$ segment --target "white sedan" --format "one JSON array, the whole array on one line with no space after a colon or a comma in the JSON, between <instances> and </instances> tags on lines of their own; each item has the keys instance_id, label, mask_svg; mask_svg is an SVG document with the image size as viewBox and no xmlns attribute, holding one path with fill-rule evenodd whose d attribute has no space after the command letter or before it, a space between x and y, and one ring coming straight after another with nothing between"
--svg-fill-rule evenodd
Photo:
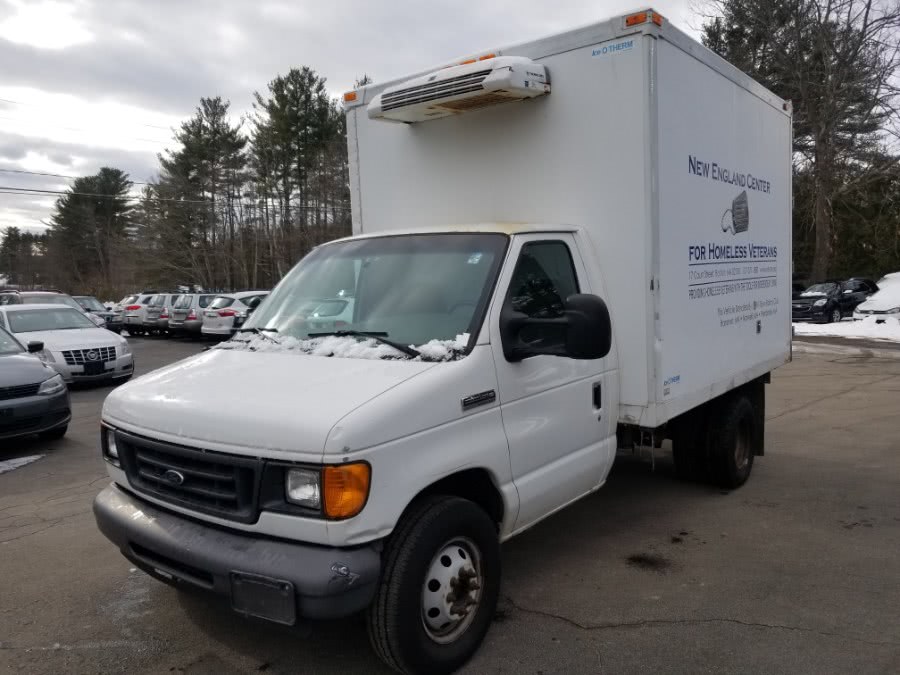
<instances>
[{"instance_id":1,"label":"white sedan","mask_svg":"<svg viewBox=\"0 0 900 675\"><path fill-rule=\"evenodd\" d=\"M879 290L873 294L864 302L856 307L852 317L857 320L870 319L880 323L887 319L893 319L900 320L900 272L887 275L878 281Z\"/></svg>"},{"instance_id":2,"label":"white sedan","mask_svg":"<svg viewBox=\"0 0 900 675\"><path fill-rule=\"evenodd\" d=\"M268 291L245 291L229 294L218 295L207 307L203 313L201 332L204 336L215 337L229 337L236 332L260 303L268 295Z\"/></svg>"},{"instance_id":3,"label":"white sedan","mask_svg":"<svg viewBox=\"0 0 900 675\"><path fill-rule=\"evenodd\" d=\"M126 339L103 328L99 328L81 312L61 304L22 304L0 306L0 324L13 334L22 344L43 343L43 350L38 355L59 373L67 383L95 381L109 379L127 380L133 374L134 362L130 347Z\"/></svg>"}]
</instances>

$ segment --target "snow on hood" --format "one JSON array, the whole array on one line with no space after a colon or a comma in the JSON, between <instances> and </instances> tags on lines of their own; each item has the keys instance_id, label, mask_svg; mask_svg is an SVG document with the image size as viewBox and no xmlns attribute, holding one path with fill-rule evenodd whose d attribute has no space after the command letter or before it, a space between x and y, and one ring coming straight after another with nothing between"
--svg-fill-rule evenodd
<instances>
[{"instance_id":1,"label":"snow on hood","mask_svg":"<svg viewBox=\"0 0 900 675\"><path fill-rule=\"evenodd\" d=\"M231 340L220 344L215 349L234 351L275 352L290 352L307 355L357 359L400 359L432 362L447 361L457 359L467 347L470 337L468 333L459 335L453 340L433 340L421 345L409 345L421 354L411 360L398 350L373 338L350 336L330 336L306 339L299 339L289 336L280 336L269 333L257 334L246 333L237 335Z\"/></svg>"},{"instance_id":2,"label":"snow on hood","mask_svg":"<svg viewBox=\"0 0 900 675\"><path fill-rule=\"evenodd\" d=\"M104 420L142 434L188 445L228 451L238 448L256 448L289 453L322 453L326 439L333 426L346 415L379 395L436 366L432 364L407 360L371 360L315 357L299 358L276 352L249 354L246 349L213 349L150 373L117 388L107 397L103 410Z\"/></svg>"},{"instance_id":3,"label":"snow on hood","mask_svg":"<svg viewBox=\"0 0 900 675\"><path fill-rule=\"evenodd\" d=\"M799 297L826 297L827 294L820 292L805 291L801 293L800 292Z\"/></svg>"},{"instance_id":4,"label":"snow on hood","mask_svg":"<svg viewBox=\"0 0 900 675\"><path fill-rule=\"evenodd\" d=\"M859 307L860 310L876 311L884 311L898 307L900 307L900 282L893 282L889 285L885 285L877 292L871 296L863 303Z\"/></svg>"},{"instance_id":5,"label":"snow on hood","mask_svg":"<svg viewBox=\"0 0 900 675\"><path fill-rule=\"evenodd\" d=\"M46 350L59 351L73 349L87 349L101 347L113 347L128 343L125 339L106 329L97 327L93 328L23 332L14 335L24 344L35 341L43 342Z\"/></svg>"}]
</instances>

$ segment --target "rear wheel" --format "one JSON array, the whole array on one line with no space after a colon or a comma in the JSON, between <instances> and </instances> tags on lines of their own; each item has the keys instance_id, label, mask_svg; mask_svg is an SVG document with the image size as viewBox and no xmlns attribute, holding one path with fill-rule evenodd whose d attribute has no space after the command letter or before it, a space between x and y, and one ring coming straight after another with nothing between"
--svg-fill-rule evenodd
<instances>
[{"instance_id":1,"label":"rear wheel","mask_svg":"<svg viewBox=\"0 0 900 675\"><path fill-rule=\"evenodd\" d=\"M758 417L751 401L744 395L735 395L723 403L720 413L713 422L710 434L709 455L710 467L714 483L723 488L731 489L743 485L749 477L759 442Z\"/></svg>"},{"instance_id":2,"label":"rear wheel","mask_svg":"<svg viewBox=\"0 0 900 675\"><path fill-rule=\"evenodd\" d=\"M451 673L463 665L479 647L490 625L498 600L500 577L500 554L496 525L482 509L470 501L455 497L430 497L414 505L395 530L386 548L380 585L368 614L369 637L376 653L389 666L403 673Z\"/></svg>"}]
</instances>

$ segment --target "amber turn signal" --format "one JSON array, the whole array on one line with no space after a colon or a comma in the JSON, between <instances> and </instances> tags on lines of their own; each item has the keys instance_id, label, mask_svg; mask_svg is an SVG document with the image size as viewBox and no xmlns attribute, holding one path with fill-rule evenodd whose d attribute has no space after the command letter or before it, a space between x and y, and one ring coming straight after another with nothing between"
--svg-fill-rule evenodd
<instances>
[{"instance_id":1,"label":"amber turn signal","mask_svg":"<svg viewBox=\"0 0 900 675\"><path fill-rule=\"evenodd\" d=\"M347 464L324 467L323 478L324 513L328 518L339 519L349 518L358 514L365 505L369 493L371 474L370 464L363 462L357 462Z\"/></svg>"}]
</instances>

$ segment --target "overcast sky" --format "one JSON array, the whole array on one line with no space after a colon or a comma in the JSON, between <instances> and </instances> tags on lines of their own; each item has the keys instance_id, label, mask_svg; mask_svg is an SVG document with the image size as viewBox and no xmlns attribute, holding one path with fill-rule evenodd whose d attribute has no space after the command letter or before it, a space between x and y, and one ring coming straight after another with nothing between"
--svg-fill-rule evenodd
<instances>
[{"instance_id":1,"label":"overcast sky","mask_svg":"<svg viewBox=\"0 0 900 675\"><path fill-rule=\"evenodd\" d=\"M249 109L252 93L292 67L308 65L327 79L328 89L337 97L365 72L380 82L476 51L493 49L576 27L636 8L635 0L608 0L590 3L583 0L489 0L471 3L443 0L330 0L0 0L0 181L0 186L58 190L67 188L67 180L7 171L12 170L87 176L103 166L122 168L136 181L150 181L157 172L156 154L171 146L172 128L191 115L200 97L220 95L231 101L235 119ZM0 190L0 230L11 225L37 230L50 218L54 197L11 195ZM693 33L698 22L689 10L690 0L661 0L653 5L676 26Z\"/></svg>"}]
</instances>

